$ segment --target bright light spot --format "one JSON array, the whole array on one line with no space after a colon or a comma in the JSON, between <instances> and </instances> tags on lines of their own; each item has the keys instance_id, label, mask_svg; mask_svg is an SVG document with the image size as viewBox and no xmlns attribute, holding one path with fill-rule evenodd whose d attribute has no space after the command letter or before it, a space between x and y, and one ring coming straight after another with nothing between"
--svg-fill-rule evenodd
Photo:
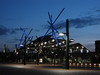
<instances>
[{"instance_id":1,"label":"bright light spot","mask_svg":"<svg viewBox=\"0 0 100 75\"><path fill-rule=\"evenodd\" d=\"M18 52L15 53L18 54Z\"/></svg>"},{"instance_id":2,"label":"bright light spot","mask_svg":"<svg viewBox=\"0 0 100 75\"><path fill-rule=\"evenodd\" d=\"M43 61L43 59L40 59L39 62L42 63Z\"/></svg>"},{"instance_id":3,"label":"bright light spot","mask_svg":"<svg viewBox=\"0 0 100 75\"><path fill-rule=\"evenodd\" d=\"M47 44L47 42L44 42L44 44Z\"/></svg>"},{"instance_id":4,"label":"bright light spot","mask_svg":"<svg viewBox=\"0 0 100 75\"><path fill-rule=\"evenodd\" d=\"M90 66L92 65L90 64L89 64Z\"/></svg>"},{"instance_id":5,"label":"bright light spot","mask_svg":"<svg viewBox=\"0 0 100 75\"><path fill-rule=\"evenodd\" d=\"M84 48L84 46L81 47Z\"/></svg>"},{"instance_id":6,"label":"bright light spot","mask_svg":"<svg viewBox=\"0 0 100 75\"><path fill-rule=\"evenodd\" d=\"M15 50L15 54L17 52L16 48Z\"/></svg>"},{"instance_id":7,"label":"bright light spot","mask_svg":"<svg viewBox=\"0 0 100 75\"><path fill-rule=\"evenodd\" d=\"M59 36L64 36L64 33L59 33Z\"/></svg>"},{"instance_id":8,"label":"bright light spot","mask_svg":"<svg viewBox=\"0 0 100 75\"><path fill-rule=\"evenodd\" d=\"M93 65L96 66L96 64Z\"/></svg>"},{"instance_id":9,"label":"bright light spot","mask_svg":"<svg viewBox=\"0 0 100 75\"><path fill-rule=\"evenodd\" d=\"M53 42L56 40L52 39L52 43Z\"/></svg>"},{"instance_id":10,"label":"bright light spot","mask_svg":"<svg viewBox=\"0 0 100 75\"><path fill-rule=\"evenodd\" d=\"M83 53L83 49L79 50L82 52L80 53Z\"/></svg>"},{"instance_id":11,"label":"bright light spot","mask_svg":"<svg viewBox=\"0 0 100 75\"><path fill-rule=\"evenodd\" d=\"M45 47L47 46L42 46Z\"/></svg>"},{"instance_id":12,"label":"bright light spot","mask_svg":"<svg viewBox=\"0 0 100 75\"><path fill-rule=\"evenodd\" d=\"M58 44L55 45L58 46Z\"/></svg>"},{"instance_id":13,"label":"bright light spot","mask_svg":"<svg viewBox=\"0 0 100 75\"><path fill-rule=\"evenodd\" d=\"M72 49L70 49L70 53L72 53Z\"/></svg>"},{"instance_id":14,"label":"bright light spot","mask_svg":"<svg viewBox=\"0 0 100 75\"><path fill-rule=\"evenodd\" d=\"M58 44L61 45L61 43Z\"/></svg>"},{"instance_id":15,"label":"bright light spot","mask_svg":"<svg viewBox=\"0 0 100 75\"><path fill-rule=\"evenodd\" d=\"M55 52L50 52L53 54Z\"/></svg>"},{"instance_id":16,"label":"bright light spot","mask_svg":"<svg viewBox=\"0 0 100 75\"><path fill-rule=\"evenodd\" d=\"M6 52L4 48L3 53L5 53Z\"/></svg>"},{"instance_id":17,"label":"bright light spot","mask_svg":"<svg viewBox=\"0 0 100 75\"><path fill-rule=\"evenodd\" d=\"M77 46L76 48L78 49L80 47Z\"/></svg>"},{"instance_id":18,"label":"bright light spot","mask_svg":"<svg viewBox=\"0 0 100 75\"><path fill-rule=\"evenodd\" d=\"M86 50L87 53L89 53L89 50Z\"/></svg>"},{"instance_id":19,"label":"bright light spot","mask_svg":"<svg viewBox=\"0 0 100 75\"><path fill-rule=\"evenodd\" d=\"M70 42L74 42L74 39L70 39Z\"/></svg>"},{"instance_id":20,"label":"bright light spot","mask_svg":"<svg viewBox=\"0 0 100 75\"><path fill-rule=\"evenodd\" d=\"M43 43L40 44L43 45Z\"/></svg>"},{"instance_id":21,"label":"bright light spot","mask_svg":"<svg viewBox=\"0 0 100 75\"><path fill-rule=\"evenodd\" d=\"M26 49L31 49L29 47Z\"/></svg>"},{"instance_id":22,"label":"bright light spot","mask_svg":"<svg viewBox=\"0 0 100 75\"><path fill-rule=\"evenodd\" d=\"M54 45L51 46L54 47Z\"/></svg>"},{"instance_id":23,"label":"bright light spot","mask_svg":"<svg viewBox=\"0 0 100 75\"><path fill-rule=\"evenodd\" d=\"M33 44L33 42L30 43Z\"/></svg>"},{"instance_id":24,"label":"bright light spot","mask_svg":"<svg viewBox=\"0 0 100 75\"><path fill-rule=\"evenodd\" d=\"M26 53L28 53L28 50L26 50Z\"/></svg>"},{"instance_id":25,"label":"bright light spot","mask_svg":"<svg viewBox=\"0 0 100 75\"><path fill-rule=\"evenodd\" d=\"M8 65L8 66L16 68L30 68L25 65Z\"/></svg>"},{"instance_id":26,"label":"bright light spot","mask_svg":"<svg viewBox=\"0 0 100 75\"><path fill-rule=\"evenodd\" d=\"M22 44L19 46L23 47L25 45Z\"/></svg>"},{"instance_id":27,"label":"bright light spot","mask_svg":"<svg viewBox=\"0 0 100 75\"><path fill-rule=\"evenodd\" d=\"M65 41L62 41L63 44L65 44Z\"/></svg>"}]
</instances>

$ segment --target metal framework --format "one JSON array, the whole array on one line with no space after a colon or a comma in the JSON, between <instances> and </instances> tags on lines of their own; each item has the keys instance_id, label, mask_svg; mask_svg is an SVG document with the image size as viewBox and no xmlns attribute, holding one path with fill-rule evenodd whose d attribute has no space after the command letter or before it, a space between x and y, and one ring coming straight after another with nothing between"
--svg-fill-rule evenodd
<instances>
[{"instance_id":1,"label":"metal framework","mask_svg":"<svg viewBox=\"0 0 100 75\"><path fill-rule=\"evenodd\" d=\"M30 37L29 36L33 29L30 30L28 34L24 31L26 30L22 28L19 29L23 32L19 43L18 46L19 49L20 45L23 45L25 43L27 44L30 40L31 42L33 37L34 36ZM24 39L24 40L23 41L23 39ZM25 41L26 39L26 42Z\"/></svg>"},{"instance_id":2,"label":"metal framework","mask_svg":"<svg viewBox=\"0 0 100 75\"><path fill-rule=\"evenodd\" d=\"M48 22L50 25L49 29L47 31L44 36L43 36L41 40L43 40L46 35L50 35L50 33L56 42L56 45L58 45L58 38L56 37L56 33L60 34L59 33L57 29L57 28L54 27L54 25L57 20L64 10L65 9L64 7L55 19L53 22L52 17L52 15L48 12L49 21ZM48 31L52 30L51 31L51 32Z\"/></svg>"}]
</instances>

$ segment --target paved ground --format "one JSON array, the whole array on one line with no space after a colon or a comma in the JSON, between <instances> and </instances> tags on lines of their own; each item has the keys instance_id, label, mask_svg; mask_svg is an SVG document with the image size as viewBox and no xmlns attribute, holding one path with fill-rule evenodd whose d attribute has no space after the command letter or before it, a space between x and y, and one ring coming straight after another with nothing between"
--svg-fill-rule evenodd
<instances>
[{"instance_id":1,"label":"paved ground","mask_svg":"<svg viewBox=\"0 0 100 75\"><path fill-rule=\"evenodd\" d=\"M0 75L100 75L100 70L86 70L72 69L67 70L60 66L56 65L57 66L49 65L36 65L30 64L32 65L28 64L30 65L16 64L4 64L0 65Z\"/></svg>"}]
</instances>

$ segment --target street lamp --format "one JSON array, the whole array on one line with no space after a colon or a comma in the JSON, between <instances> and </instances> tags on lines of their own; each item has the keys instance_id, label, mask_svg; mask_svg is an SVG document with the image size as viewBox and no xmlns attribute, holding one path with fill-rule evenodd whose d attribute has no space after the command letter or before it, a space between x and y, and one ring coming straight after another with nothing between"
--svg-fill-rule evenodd
<instances>
[{"instance_id":1,"label":"street lamp","mask_svg":"<svg viewBox=\"0 0 100 75\"><path fill-rule=\"evenodd\" d=\"M59 36L63 36L67 33L60 32L62 33L59 33Z\"/></svg>"},{"instance_id":2,"label":"street lamp","mask_svg":"<svg viewBox=\"0 0 100 75\"><path fill-rule=\"evenodd\" d=\"M61 36L65 36L63 35L66 34L66 69L69 69L69 22L67 18L66 23L66 33L62 33L58 34Z\"/></svg>"}]
</instances>

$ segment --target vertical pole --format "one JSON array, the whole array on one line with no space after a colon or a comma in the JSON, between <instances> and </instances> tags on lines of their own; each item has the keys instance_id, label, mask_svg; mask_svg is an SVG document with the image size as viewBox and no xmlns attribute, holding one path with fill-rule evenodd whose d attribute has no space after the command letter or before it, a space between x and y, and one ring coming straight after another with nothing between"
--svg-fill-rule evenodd
<instances>
[{"instance_id":1,"label":"vertical pole","mask_svg":"<svg viewBox=\"0 0 100 75\"><path fill-rule=\"evenodd\" d=\"M24 65L26 65L26 37L25 35L24 46Z\"/></svg>"},{"instance_id":2,"label":"vertical pole","mask_svg":"<svg viewBox=\"0 0 100 75\"><path fill-rule=\"evenodd\" d=\"M17 49L17 44L15 44L15 48L16 60L15 60L18 64L18 60Z\"/></svg>"},{"instance_id":3,"label":"vertical pole","mask_svg":"<svg viewBox=\"0 0 100 75\"><path fill-rule=\"evenodd\" d=\"M69 69L69 22L67 18L66 23L66 69Z\"/></svg>"},{"instance_id":4,"label":"vertical pole","mask_svg":"<svg viewBox=\"0 0 100 75\"><path fill-rule=\"evenodd\" d=\"M39 65L39 51L38 49L37 56L37 65Z\"/></svg>"},{"instance_id":5,"label":"vertical pole","mask_svg":"<svg viewBox=\"0 0 100 75\"><path fill-rule=\"evenodd\" d=\"M55 49L54 51L54 67L55 65L56 56L55 53Z\"/></svg>"}]
</instances>

